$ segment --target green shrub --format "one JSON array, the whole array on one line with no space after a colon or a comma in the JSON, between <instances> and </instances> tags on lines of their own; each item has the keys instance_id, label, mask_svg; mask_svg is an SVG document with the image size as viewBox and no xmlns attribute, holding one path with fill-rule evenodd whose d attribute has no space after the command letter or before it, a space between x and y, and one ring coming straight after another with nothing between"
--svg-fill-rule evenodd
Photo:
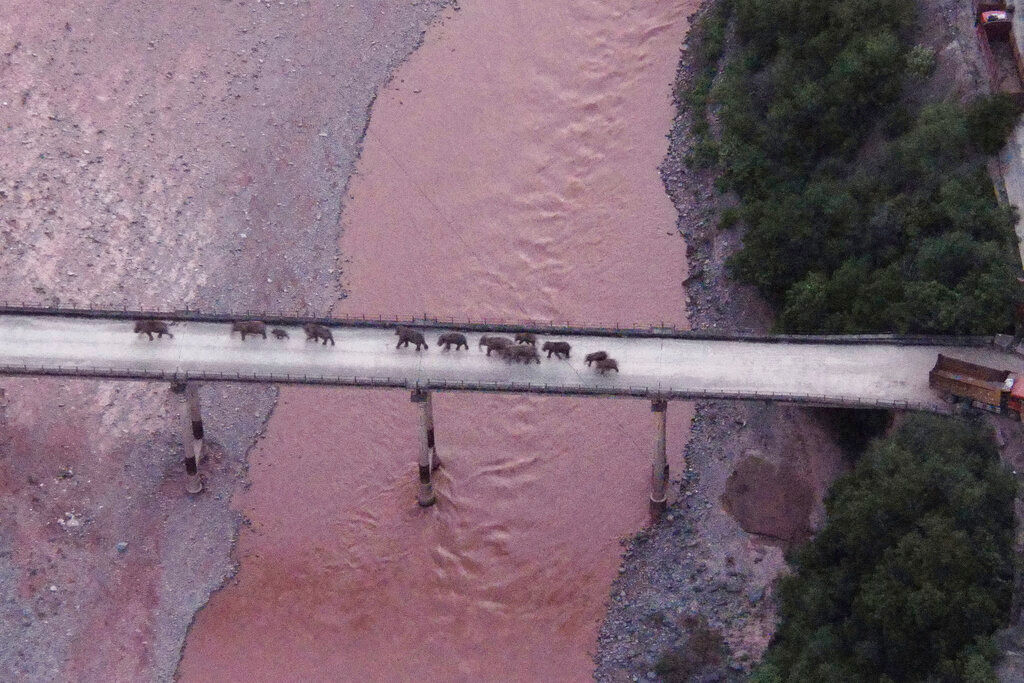
<instances>
[{"instance_id":1,"label":"green shrub","mask_svg":"<svg viewBox=\"0 0 1024 683\"><path fill-rule=\"evenodd\" d=\"M791 558L796 572L780 581L778 592L780 623L755 680L848 681L907 680L991 680L996 653L989 637L1008 620L1013 576L1012 549L1016 480L1002 468L990 432L982 425L929 416L912 417L889 438L874 442L852 472L835 483L826 500L827 523L818 535Z\"/></svg>"},{"instance_id":2,"label":"green shrub","mask_svg":"<svg viewBox=\"0 0 1024 683\"><path fill-rule=\"evenodd\" d=\"M908 53L906 59L906 64L908 72L920 78L927 78L934 72L936 65L935 51L930 48L920 44L914 46Z\"/></svg>"},{"instance_id":3,"label":"green shrub","mask_svg":"<svg viewBox=\"0 0 1024 683\"><path fill-rule=\"evenodd\" d=\"M716 69L723 52L728 19L732 9L731 0L718 0L697 22L691 34L691 43L694 47L695 53L695 66L703 72Z\"/></svg>"},{"instance_id":4,"label":"green shrub","mask_svg":"<svg viewBox=\"0 0 1024 683\"><path fill-rule=\"evenodd\" d=\"M691 133L696 142L693 150L686 159L687 165L704 168L716 165L718 158L717 144L708 137L710 128L707 118L708 103L723 50L728 20L731 10L731 0L717 0L696 22L689 35L688 44L694 56L693 63L696 73L688 88L684 87L685 82L682 78L677 82L675 94L676 101L689 107L692 116Z\"/></svg>"},{"instance_id":5,"label":"green shrub","mask_svg":"<svg viewBox=\"0 0 1024 683\"><path fill-rule=\"evenodd\" d=\"M971 140L983 154L995 154L1002 148L1015 125L1021 109L1009 94L1003 93L980 98L972 103L967 109L967 124Z\"/></svg>"},{"instance_id":6,"label":"green shrub","mask_svg":"<svg viewBox=\"0 0 1024 683\"><path fill-rule=\"evenodd\" d=\"M713 139L709 137L702 137L694 144L691 152L686 159L688 165L695 168L710 168L718 163L719 155L719 150L717 142Z\"/></svg>"},{"instance_id":7,"label":"green shrub","mask_svg":"<svg viewBox=\"0 0 1024 683\"><path fill-rule=\"evenodd\" d=\"M739 207L726 207L721 213L718 224L719 229L725 230L734 227L741 219L741 213Z\"/></svg>"}]
</instances>

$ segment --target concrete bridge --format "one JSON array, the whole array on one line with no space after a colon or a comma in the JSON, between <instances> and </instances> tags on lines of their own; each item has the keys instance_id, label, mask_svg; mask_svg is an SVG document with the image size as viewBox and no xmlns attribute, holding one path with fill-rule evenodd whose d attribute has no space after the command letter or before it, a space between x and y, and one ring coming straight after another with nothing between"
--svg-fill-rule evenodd
<instances>
[{"instance_id":1,"label":"concrete bridge","mask_svg":"<svg viewBox=\"0 0 1024 683\"><path fill-rule=\"evenodd\" d=\"M300 324L314 319L251 315L44 309L21 306L0 308L0 374L168 381L182 393L187 434L194 457L185 459L190 491L201 489L197 468L203 436L196 383L217 381L406 388L421 407L423 439L420 456L421 504L433 503L430 472L437 465L430 394L434 391L471 391L631 397L650 400L655 414L656 441L652 480L652 506L657 509L665 500L664 415L669 399L734 399L788 401L820 406L888 408L948 412L948 407L928 386L927 375L939 352L980 364L1024 373L1024 359L996 348L988 338L903 337L881 336L812 337L716 334L664 328L608 328L532 323L518 324L425 319L388 320L359 318L314 320L332 326L336 346L325 346L306 340ZM541 364L509 364L478 349L480 335L533 331L542 340L565 340L573 346L570 359L542 358ZM288 332L288 339L247 337L229 333L231 320L259 319ZM174 337L151 340L132 332L134 319L155 317L169 322ZM428 350L396 349L395 325L414 326L424 333L430 346ZM584 355L601 349L618 361L620 372L601 374L584 364ZM435 343L439 334L454 330L465 332L471 349L444 351Z\"/></svg>"}]
</instances>

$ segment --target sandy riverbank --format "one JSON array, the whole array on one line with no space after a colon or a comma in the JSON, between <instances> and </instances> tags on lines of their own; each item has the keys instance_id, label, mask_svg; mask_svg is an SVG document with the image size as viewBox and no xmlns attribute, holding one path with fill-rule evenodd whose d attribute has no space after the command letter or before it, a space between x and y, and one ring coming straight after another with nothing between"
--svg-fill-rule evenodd
<instances>
[{"instance_id":1,"label":"sandy riverbank","mask_svg":"<svg viewBox=\"0 0 1024 683\"><path fill-rule=\"evenodd\" d=\"M224 309L327 310L338 298L336 251L321 246L337 243L345 187L357 159L372 100L444 2L360 2L359 6L317 2L157 3L134 1L102 4L78 0L56 4L13 0L0 19L0 285L5 299L47 303ZM183 494L179 417L165 385L5 379L0 394L0 672L29 679L170 679L193 613L235 567L229 554L241 517L228 507L232 492L244 482L247 452L274 404L274 388L203 388L208 433L213 443L204 471L208 492L194 499Z\"/></svg>"}]
</instances>

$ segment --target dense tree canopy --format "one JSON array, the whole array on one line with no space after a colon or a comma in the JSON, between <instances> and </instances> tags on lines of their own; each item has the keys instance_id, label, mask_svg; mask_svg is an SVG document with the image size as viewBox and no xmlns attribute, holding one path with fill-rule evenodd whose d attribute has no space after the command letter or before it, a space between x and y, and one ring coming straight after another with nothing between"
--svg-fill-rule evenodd
<instances>
[{"instance_id":1,"label":"dense tree canopy","mask_svg":"<svg viewBox=\"0 0 1024 683\"><path fill-rule=\"evenodd\" d=\"M991 436L983 425L930 416L912 417L888 439L876 441L850 474L837 481L826 500L827 524L821 532L791 558L795 573L783 579L779 587L780 624L757 676L760 681L856 681L991 680L995 652L989 636L1008 619L1013 577L1012 550L1016 480L1002 468Z\"/></svg>"},{"instance_id":2,"label":"dense tree canopy","mask_svg":"<svg viewBox=\"0 0 1024 683\"><path fill-rule=\"evenodd\" d=\"M997 204L985 157L998 151L1016 122L1019 107L1006 95L983 97L966 105L904 96L933 72L936 62L930 48L912 45L915 4L896 0L849 0L835 4L798 0L720 0L699 26L694 87L683 100L694 110L695 149L690 162L721 164L721 186L738 194L740 204L723 215L722 226L745 223L744 246L729 263L735 277L755 285L778 309L778 327L804 333L904 332L985 334L1012 330L1014 304L1024 300L1013 228L1015 211ZM982 424L919 415L867 449L850 474L837 481L826 500L827 522L821 533L790 557L794 573L779 582L779 625L755 679L762 681L992 681L996 652L990 637L1008 618L1012 588L1015 479L1003 470L991 436ZM718 74L728 15L732 15L739 43ZM718 106L720 140L712 140L703 110L709 99Z\"/></svg>"},{"instance_id":3,"label":"dense tree canopy","mask_svg":"<svg viewBox=\"0 0 1024 683\"><path fill-rule=\"evenodd\" d=\"M724 181L742 200L737 214L747 225L743 248L730 262L735 276L758 287L780 309L779 328L801 333L908 332L990 333L1012 331L1014 303L1022 300L1011 209L998 206L985 167L986 154L999 150L1017 117L1017 106L1006 96L985 97L966 107L955 103L933 103L911 113L899 98L905 79L922 77L907 69L909 33L915 5L897 0L855 0L839 3L819 3L808 0L730 0L742 46L726 65L715 90L722 127L720 150Z\"/></svg>"}]
</instances>

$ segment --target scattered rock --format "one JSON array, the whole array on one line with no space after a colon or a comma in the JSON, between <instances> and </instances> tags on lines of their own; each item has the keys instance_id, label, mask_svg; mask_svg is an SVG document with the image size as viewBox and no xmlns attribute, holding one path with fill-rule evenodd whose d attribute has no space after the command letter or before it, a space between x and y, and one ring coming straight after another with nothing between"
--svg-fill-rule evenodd
<instances>
[{"instance_id":1,"label":"scattered rock","mask_svg":"<svg viewBox=\"0 0 1024 683\"><path fill-rule=\"evenodd\" d=\"M59 525L66 529L73 529L82 526L82 518L73 512L66 512L63 518L58 519L57 521Z\"/></svg>"}]
</instances>

